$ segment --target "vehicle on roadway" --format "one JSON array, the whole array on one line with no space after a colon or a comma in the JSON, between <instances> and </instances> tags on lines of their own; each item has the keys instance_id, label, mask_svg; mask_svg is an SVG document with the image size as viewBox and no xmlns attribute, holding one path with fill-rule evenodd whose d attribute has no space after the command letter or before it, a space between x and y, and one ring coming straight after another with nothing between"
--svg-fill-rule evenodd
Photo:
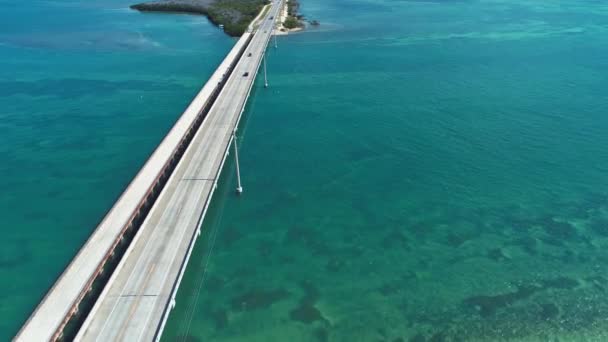
<instances>
[{"instance_id":1,"label":"vehicle on roadway","mask_svg":"<svg viewBox=\"0 0 608 342\"><path fill-rule=\"evenodd\" d=\"M249 76L249 72L245 72L243 75L243 77L245 77Z\"/></svg>"},{"instance_id":2,"label":"vehicle on roadway","mask_svg":"<svg viewBox=\"0 0 608 342\"><path fill-rule=\"evenodd\" d=\"M251 57L252 55L252 54L250 51L247 56L247 57Z\"/></svg>"}]
</instances>

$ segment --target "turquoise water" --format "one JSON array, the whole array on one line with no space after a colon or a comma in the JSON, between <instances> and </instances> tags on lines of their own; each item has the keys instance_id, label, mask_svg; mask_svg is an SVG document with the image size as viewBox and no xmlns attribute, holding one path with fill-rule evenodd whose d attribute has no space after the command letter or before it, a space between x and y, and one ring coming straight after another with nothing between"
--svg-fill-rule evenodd
<instances>
[{"instance_id":1,"label":"turquoise water","mask_svg":"<svg viewBox=\"0 0 608 342\"><path fill-rule=\"evenodd\" d=\"M17 2L1 0L0 25L0 214L0 280L0 341L8 340L14 334L101 219L232 45L233 41L211 25L202 17L174 15L144 15L128 10L129 2L124 0L83 1L73 0Z\"/></svg>"},{"instance_id":2,"label":"turquoise water","mask_svg":"<svg viewBox=\"0 0 608 342\"><path fill-rule=\"evenodd\" d=\"M584 341L608 340L608 263L608 81L608 7L601 2L565 0L439 1L303 0L302 13L321 21L320 29L279 38L279 49L269 51L269 90L257 85L241 129L241 169L245 193L239 198L232 193L235 185L233 165L227 164L220 189L205 223L205 234L195 249L164 336L167 341Z\"/></svg>"},{"instance_id":3,"label":"turquoise water","mask_svg":"<svg viewBox=\"0 0 608 342\"><path fill-rule=\"evenodd\" d=\"M280 38L278 50L269 50L269 90L256 85L241 130L241 168L245 194L236 198L233 165L228 162L165 332L165 341L479 341L518 340L603 341L608 339L607 263L608 259L608 77L608 5L592 0L406 1L302 0L302 13L321 21L321 28ZM0 341L11 337L233 43L199 16L143 15L126 10L127 1L105 0L100 2L34 1L27 6L2 0L0 43L0 206L3 237L0 252Z\"/></svg>"}]
</instances>

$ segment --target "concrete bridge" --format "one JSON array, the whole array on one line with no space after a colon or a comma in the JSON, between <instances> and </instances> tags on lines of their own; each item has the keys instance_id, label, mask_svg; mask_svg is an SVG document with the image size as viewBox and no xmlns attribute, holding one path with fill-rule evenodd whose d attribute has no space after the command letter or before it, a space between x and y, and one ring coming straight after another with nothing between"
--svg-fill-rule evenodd
<instances>
[{"instance_id":1,"label":"concrete bridge","mask_svg":"<svg viewBox=\"0 0 608 342\"><path fill-rule=\"evenodd\" d=\"M237 127L259 68L264 58L283 0L275 0L265 17L260 19L257 25L242 36L129 185L15 337L16 341L51 341L74 338L83 341L149 341L159 340L171 309L176 305L175 297L195 242L200 233L201 225L232 143L236 138ZM238 191L242 191L239 180Z\"/></svg>"}]
</instances>

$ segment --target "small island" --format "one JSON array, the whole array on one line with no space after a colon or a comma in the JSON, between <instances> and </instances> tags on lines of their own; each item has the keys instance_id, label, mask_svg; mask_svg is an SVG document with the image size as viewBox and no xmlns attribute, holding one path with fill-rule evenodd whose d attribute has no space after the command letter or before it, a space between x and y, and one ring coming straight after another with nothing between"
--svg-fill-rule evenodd
<instances>
[{"instance_id":1,"label":"small island","mask_svg":"<svg viewBox=\"0 0 608 342\"><path fill-rule=\"evenodd\" d=\"M213 24L218 26L224 30L228 35L236 37L241 36L248 28L250 23L259 15L262 10L266 11L265 6L270 4L270 0L155 0L129 6L133 9L144 12L163 12L188 13L205 15ZM291 31L301 30L304 26L304 17L298 14L299 5L298 0L286 0L286 5L280 18L280 23L278 30L284 34Z\"/></svg>"},{"instance_id":2,"label":"small island","mask_svg":"<svg viewBox=\"0 0 608 342\"><path fill-rule=\"evenodd\" d=\"M277 34L288 34L289 32L293 32L303 30L307 25L305 24L307 21L309 26L318 26L321 24L316 20L306 20L304 16L299 13L299 0L286 0L286 5L284 7L280 16L280 22Z\"/></svg>"},{"instance_id":3,"label":"small island","mask_svg":"<svg viewBox=\"0 0 608 342\"><path fill-rule=\"evenodd\" d=\"M167 12L186 13L201 14L206 16L214 24L222 27L228 35L237 37L242 35L247 29L251 21L258 15L265 5L271 3L267 0L159 0L141 3L130 6L133 9L144 12Z\"/></svg>"},{"instance_id":4,"label":"small island","mask_svg":"<svg viewBox=\"0 0 608 342\"><path fill-rule=\"evenodd\" d=\"M282 26L288 30L292 30L300 28L300 29L304 27L302 20L304 17L298 14L299 6L299 2L296 0L288 0L287 3L286 13L282 22Z\"/></svg>"}]
</instances>

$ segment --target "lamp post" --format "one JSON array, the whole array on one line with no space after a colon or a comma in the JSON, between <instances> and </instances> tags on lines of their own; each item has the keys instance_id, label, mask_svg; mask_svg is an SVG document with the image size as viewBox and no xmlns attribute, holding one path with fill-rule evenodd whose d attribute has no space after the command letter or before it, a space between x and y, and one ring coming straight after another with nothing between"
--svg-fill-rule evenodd
<instances>
[{"instance_id":1,"label":"lamp post","mask_svg":"<svg viewBox=\"0 0 608 342\"><path fill-rule=\"evenodd\" d=\"M237 137L234 131L233 132L233 137L235 156L235 160L237 179L237 184L236 193L240 195L243 191L243 188L241 184L240 173L237 142Z\"/></svg>"},{"instance_id":2,"label":"lamp post","mask_svg":"<svg viewBox=\"0 0 608 342\"><path fill-rule=\"evenodd\" d=\"M264 87L267 88L268 86L267 75L266 54L265 52L263 56L264 70Z\"/></svg>"}]
</instances>

